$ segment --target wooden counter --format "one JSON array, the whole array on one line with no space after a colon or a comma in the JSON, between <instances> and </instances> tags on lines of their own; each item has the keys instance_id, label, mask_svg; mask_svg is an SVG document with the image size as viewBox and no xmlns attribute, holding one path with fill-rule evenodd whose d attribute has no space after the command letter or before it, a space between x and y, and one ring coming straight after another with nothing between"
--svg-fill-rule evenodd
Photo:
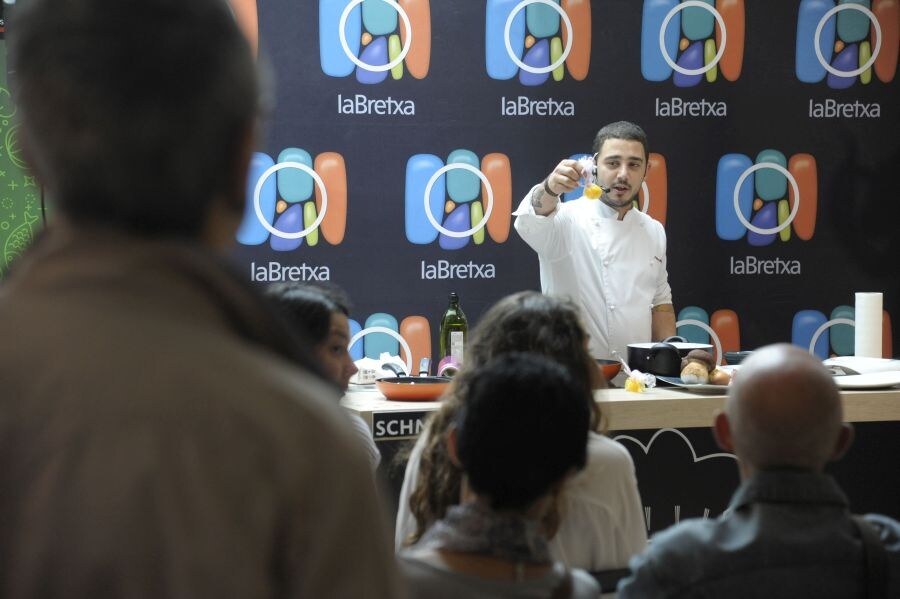
<instances>
[{"instance_id":1,"label":"wooden counter","mask_svg":"<svg viewBox=\"0 0 900 599\"><path fill-rule=\"evenodd\" d=\"M703 428L711 425L715 411L722 408L725 395L700 395L670 387L647 390L643 393L633 393L618 389L597 391L597 399L607 420L609 430L638 430L668 428ZM358 413L372 425L376 441L395 440L414 437L420 428L415 422L439 407L439 402L405 402L389 401L376 391L354 391L347 393L342 403L345 407ZM841 391L846 420L850 422L873 422L900 421L900 388L895 387L890 389Z\"/></svg>"},{"instance_id":2,"label":"wooden counter","mask_svg":"<svg viewBox=\"0 0 900 599\"><path fill-rule=\"evenodd\" d=\"M664 387L637 394L618 389L599 391L596 398L607 418L609 436L623 444L632 456L649 532L661 530L682 518L695 516L710 517L723 512L739 482L734 457L716 446L711 430L714 414L724 403L725 395L699 395L672 387ZM881 390L845 391L841 393L847 421L856 423L856 438L848 453L840 460L829 465L828 470L848 495L852 510L861 513L875 512L900 519L900 469L897 462L900 451L900 387ZM399 494L403 470L392 465L397 455L421 430L428 414L440 407L438 402L389 402L377 391L349 392L342 402L345 407L360 414L370 425L383 457L381 473L388 482L395 502Z\"/></svg>"}]
</instances>

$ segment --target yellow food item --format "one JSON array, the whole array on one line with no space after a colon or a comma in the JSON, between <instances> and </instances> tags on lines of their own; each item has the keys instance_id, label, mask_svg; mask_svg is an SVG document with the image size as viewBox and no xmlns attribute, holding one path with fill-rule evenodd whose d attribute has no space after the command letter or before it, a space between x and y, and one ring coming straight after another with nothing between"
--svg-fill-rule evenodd
<instances>
[{"instance_id":1,"label":"yellow food item","mask_svg":"<svg viewBox=\"0 0 900 599\"><path fill-rule=\"evenodd\" d=\"M596 184L590 184L585 188L584 193L585 197L592 199L599 199L602 194L602 189Z\"/></svg>"},{"instance_id":2,"label":"yellow food item","mask_svg":"<svg viewBox=\"0 0 900 599\"><path fill-rule=\"evenodd\" d=\"M644 385L642 382L635 379L631 377L626 379L624 388L628 392L634 392L639 393L644 391Z\"/></svg>"}]
</instances>

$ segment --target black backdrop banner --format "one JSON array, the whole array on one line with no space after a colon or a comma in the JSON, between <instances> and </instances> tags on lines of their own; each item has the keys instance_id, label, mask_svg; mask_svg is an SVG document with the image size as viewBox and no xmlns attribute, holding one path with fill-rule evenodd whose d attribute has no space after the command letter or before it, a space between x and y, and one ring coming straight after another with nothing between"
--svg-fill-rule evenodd
<instances>
[{"instance_id":1,"label":"black backdrop banner","mask_svg":"<svg viewBox=\"0 0 900 599\"><path fill-rule=\"evenodd\" d=\"M252 207L244 224L258 236L237 247L233 257L252 280L327 278L350 292L358 328L381 326L407 333L416 358L437 346L437 327L449 291L457 291L471 324L496 300L516 290L539 288L537 255L512 230L510 209L563 158L590 152L596 129L611 120L631 120L646 128L654 157L641 204L667 228L670 282L680 323L679 332L698 341L718 338L724 350L751 349L770 342L789 341L808 347L816 330L833 319L853 317L854 291L883 291L886 317L885 356L894 354L892 321L900 312L898 220L897 53L899 16L894 2L762 1L681 2L660 0L527 1L329 0L314 2L271 0L258 5L259 54L274 71L276 102L248 189L249 202L264 168L291 161L319 170L335 214L329 230L328 209L312 244L280 238L264 228ZM258 196L274 231L303 232L318 218L311 174L288 165L268 175ZM820 355L853 353L853 328L840 324L823 329L815 348ZM355 347L355 358L399 348L395 338L374 332Z\"/></svg>"},{"instance_id":2,"label":"black backdrop banner","mask_svg":"<svg viewBox=\"0 0 900 599\"><path fill-rule=\"evenodd\" d=\"M830 321L853 316L854 291L877 291L885 294L884 356L894 355L900 292L897 167L900 163L896 74L900 12L896 1L766 0L486 0L231 0L235 14L273 76L275 107L267 120L248 183L248 209L231 257L246 276L259 284L280 280L328 280L344 288L353 299L354 330L383 326L409 343L414 359L437 351L437 325L450 291L458 292L471 326L489 305L513 291L539 288L538 257L512 230L511 210L561 159L590 152L594 135L601 125L620 119L638 122L649 134L652 165L640 204L666 226L670 277L680 333L695 341L716 340L724 350L749 349L780 340L808 347L819 330L816 354L853 354L853 327ZM400 350L396 336L372 332L354 346L355 358ZM22 205L0 199L0 244L22 221ZM32 195L25 221L36 221Z\"/></svg>"}]
</instances>

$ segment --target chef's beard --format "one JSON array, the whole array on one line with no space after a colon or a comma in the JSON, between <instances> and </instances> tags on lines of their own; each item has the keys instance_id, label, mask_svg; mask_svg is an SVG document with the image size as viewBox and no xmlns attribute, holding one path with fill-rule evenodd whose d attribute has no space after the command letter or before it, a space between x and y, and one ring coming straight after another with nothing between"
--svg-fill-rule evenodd
<instances>
[{"instance_id":1,"label":"chef's beard","mask_svg":"<svg viewBox=\"0 0 900 599\"><path fill-rule=\"evenodd\" d=\"M618 210L627 206L633 206L635 201L639 198L639 191L634 194L628 199L615 201L610 198L608 193L603 193L600 199L603 203L612 208Z\"/></svg>"}]
</instances>

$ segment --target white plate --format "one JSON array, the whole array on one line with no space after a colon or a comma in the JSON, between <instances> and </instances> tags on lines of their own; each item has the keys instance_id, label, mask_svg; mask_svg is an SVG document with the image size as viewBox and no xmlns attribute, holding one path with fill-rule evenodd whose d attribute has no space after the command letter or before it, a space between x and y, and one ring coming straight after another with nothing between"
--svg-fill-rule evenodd
<instances>
[{"instance_id":1,"label":"white plate","mask_svg":"<svg viewBox=\"0 0 900 599\"><path fill-rule=\"evenodd\" d=\"M691 392L702 394L718 394L723 395L727 393L728 385L698 384L688 384L683 382L680 378L676 377L656 376L657 379Z\"/></svg>"},{"instance_id":2,"label":"white plate","mask_svg":"<svg viewBox=\"0 0 900 599\"><path fill-rule=\"evenodd\" d=\"M900 371L884 371L882 372L873 372L864 374L854 375L835 376L834 381L841 389L883 389L892 387L900 384Z\"/></svg>"}]
</instances>

